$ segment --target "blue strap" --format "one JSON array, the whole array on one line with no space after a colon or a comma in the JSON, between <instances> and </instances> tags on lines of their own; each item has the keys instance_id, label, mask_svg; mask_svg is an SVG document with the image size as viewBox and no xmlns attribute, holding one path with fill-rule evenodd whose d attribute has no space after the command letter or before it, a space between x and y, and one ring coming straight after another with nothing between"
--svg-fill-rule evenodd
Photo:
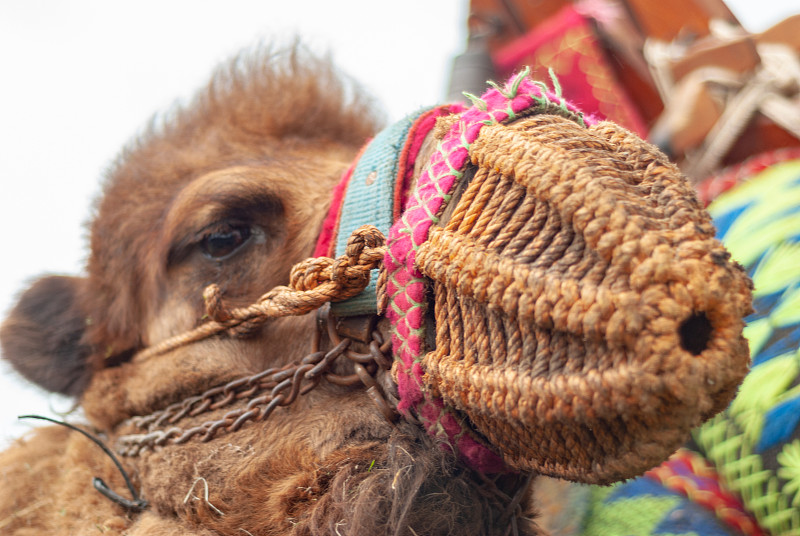
<instances>
[{"instance_id":1,"label":"blue strap","mask_svg":"<svg viewBox=\"0 0 800 536\"><path fill-rule=\"evenodd\" d=\"M400 157L410 130L416 120L430 109L426 108L408 116L380 132L370 143L357 163L347 187L342 206L335 246L335 256L344 254L347 241L353 231L363 225L368 224L375 225L386 237L393 222L394 201ZM370 283L360 294L348 300L332 304L332 312L341 316L350 316L377 313L376 282L380 271L376 269L371 272Z\"/></svg>"}]
</instances>

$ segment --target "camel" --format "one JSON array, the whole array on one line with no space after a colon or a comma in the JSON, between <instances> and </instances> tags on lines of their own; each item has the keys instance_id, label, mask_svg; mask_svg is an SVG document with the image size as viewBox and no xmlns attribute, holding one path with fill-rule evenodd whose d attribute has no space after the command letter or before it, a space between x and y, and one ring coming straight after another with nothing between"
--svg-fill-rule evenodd
<instances>
[{"instance_id":1,"label":"camel","mask_svg":"<svg viewBox=\"0 0 800 536\"><path fill-rule=\"evenodd\" d=\"M542 428L557 430L564 443L541 441L541 455L530 454L540 445L517 445L493 428L487 413L473 412L460 383L450 382L445 342L455 344L456 335L436 333L437 361L428 361L421 397L434 392L452 420L433 423L445 429L455 421L469 432L447 438L433 434L423 407L403 409L403 365L370 368L339 359L326 373L345 377L368 370L377 386L319 380L263 419L224 424L224 431L159 444L143 439L142 419L204 392L212 407L163 417L184 432L211 420L222 422L242 387L213 390L266 370L276 370L271 388L316 354L307 371L337 343L330 310L272 318L236 336L218 333L186 343L158 346L212 321L223 324L237 311L246 309L268 290L287 284L292 267L313 254L337 184L378 126L368 100L324 62L298 49L250 53L222 68L190 105L175 111L124 150L106 180L91 228L91 250L84 277L48 276L33 283L2 326L3 354L23 376L47 389L78 398L85 417L85 433L110 446L131 442L117 451L120 467L85 435L63 426L39 427L0 455L0 525L4 534L251 535L304 534L544 534L537 521L533 476L541 473L601 484L633 476L660 462L685 439L689 428L724 408L746 371L747 349L741 337L742 317L749 309L748 281L715 241L707 215L692 224L688 215L703 212L692 193L672 213L682 226L673 236L700 233L695 248L680 249L715 283L703 260L723 271L728 292L745 296L735 299L705 298L709 310L686 317L688 305L672 306L684 319L670 324L665 310L660 326L680 325L680 373L703 384L696 391L674 382L652 397L638 386L627 392L635 415L599 414L615 392L597 394L597 406L575 404L576 418L624 424L591 451L591 425L557 421L568 411L554 403L552 420ZM685 186L656 182L678 172L654 149L644 148L645 167L623 164L634 186L664 198ZM520 129L584 129L581 114L556 102L554 120L523 116ZM442 229L430 231L439 241L419 254L431 280L448 282L447 257L434 246L448 237ZM603 152L633 145L634 135L601 123L595 132L614 141L599 143ZM429 136L442 139L465 108L441 109ZM427 138L408 174L412 182L425 173L422 162L438 149ZM543 433L530 422L518 426L518 408L505 415L512 434ZM729 368L695 358L723 347ZM624 330L643 329L628 323L614 344L637 346L637 338ZM613 248L588 229L586 240L611 256ZM661 373L649 375L650 360L639 372L659 390ZM424 321L458 330L458 323L439 315ZM723 329L708 327L723 311L732 319ZM593 308L600 324L624 321ZM369 356L370 337L351 343ZM659 343L665 364L676 346ZM658 176L654 187L637 176L652 172ZM726 347L714 337L724 330L732 342ZM378 240L367 239L365 249L382 247ZM312 283L297 283L298 292L311 291ZM588 224L576 211L576 229ZM563 329L555 312L549 325ZM608 412L628 412L619 402ZM586 333L586 344L603 335ZM383 319L373 330L387 333ZM391 296L391 283L378 283ZM664 271L646 277L674 277ZM470 199L469 189L453 195ZM458 208L446 218L460 219Z\"/></svg>"}]
</instances>

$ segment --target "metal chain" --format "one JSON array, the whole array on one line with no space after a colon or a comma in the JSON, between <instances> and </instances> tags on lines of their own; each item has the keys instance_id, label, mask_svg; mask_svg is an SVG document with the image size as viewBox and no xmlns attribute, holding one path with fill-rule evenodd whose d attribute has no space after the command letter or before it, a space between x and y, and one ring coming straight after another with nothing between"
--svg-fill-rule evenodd
<instances>
[{"instance_id":1,"label":"metal chain","mask_svg":"<svg viewBox=\"0 0 800 536\"><path fill-rule=\"evenodd\" d=\"M271 368L250 376L238 378L224 385L212 388L199 395L192 396L146 416L137 416L124 421L120 427L132 426L144 432L124 435L117 439L116 450L122 456L136 456L144 449L187 442L195 438L207 442L219 435L237 431L247 422L260 422L266 420L277 407L287 406L319 385L322 379L340 386L365 385L367 393L388 421L393 422L396 415L396 398L390 375L383 373L391 368L391 359L387 357L392 342L377 329L372 331L368 353L360 353L349 349L353 339L340 336L336 331L334 316L326 308L319 312L333 346L328 352L320 350L321 329L317 329L312 344L312 352L299 362L276 368ZM189 428L182 428L176 425L181 420L232 405L239 405L218 419ZM342 355L353 364L354 374L340 375L330 371ZM236 404L240 401L247 401L246 405Z\"/></svg>"}]
</instances>

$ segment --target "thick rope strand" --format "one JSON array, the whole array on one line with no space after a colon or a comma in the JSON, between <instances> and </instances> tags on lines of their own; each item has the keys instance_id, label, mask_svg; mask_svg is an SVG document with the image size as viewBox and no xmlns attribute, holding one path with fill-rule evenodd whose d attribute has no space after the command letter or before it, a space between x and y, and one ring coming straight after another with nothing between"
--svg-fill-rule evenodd
<instances>
[{"instance_id":1,"label":"thick rope strand","mask_svg":"<svg viewBox=\"0 0 800 536\"><path fill-rule=\"evenodd\" d=\"M208 286L204 292L207 322L194 329L169 338L154 346L146 348L135 355L134 360L140 361L164 354L192 343L226 332L230 335L242 337L252 333L270 319L281 317L303 315L329 302L346 300L360 293L368 285L371 270L381 265L385 252L384 237L378 229L368 224L354 230L348 241L345 254L336 259L324 257L306 259L292 267L289 286L277 286L262 296L254 303L246 307L230 309L223 307L220 288L214 284Z\"/></svg>"}]
</instances>

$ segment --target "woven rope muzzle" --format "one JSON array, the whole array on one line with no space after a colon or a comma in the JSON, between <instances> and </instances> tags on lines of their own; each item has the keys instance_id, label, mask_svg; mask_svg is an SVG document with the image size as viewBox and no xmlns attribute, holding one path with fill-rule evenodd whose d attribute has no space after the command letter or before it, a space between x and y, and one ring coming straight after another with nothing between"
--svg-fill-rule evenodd
<instances>
[{"instance_id":1,"label":"woven rope muzzle","mask_svg":"<svg viewBox=\"0 0 800 536\"><path fill-rule=\"evenodd\" d=\"M746 372L749 354L742 332L744 316L751 311L750 281L715 238L710 218L679 171L657 149L611 122L587 126L557 115L536 115L511 122L485 125L469 149L468 177L473 175L446 223L432 226L427 241L417 248L415 265L434 285L437 346L420 360L425 396L443 400L445 409L456 409L512 467L590 483L604 483L634 476L659 463L687 439L689 430L726 406Z\"/></svg>"}]
</instances>

